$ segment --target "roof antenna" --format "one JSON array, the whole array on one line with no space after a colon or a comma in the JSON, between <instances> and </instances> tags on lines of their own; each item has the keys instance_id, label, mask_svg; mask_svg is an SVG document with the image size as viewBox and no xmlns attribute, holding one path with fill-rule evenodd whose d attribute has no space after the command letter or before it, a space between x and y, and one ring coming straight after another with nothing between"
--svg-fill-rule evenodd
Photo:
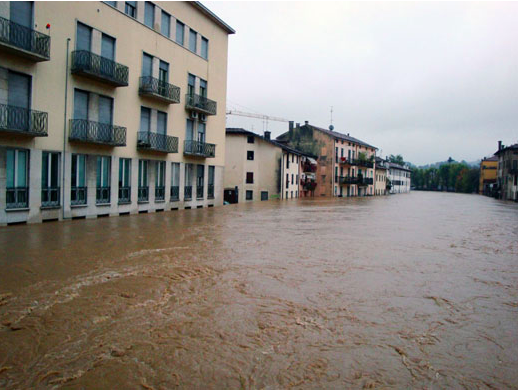
<instances>
[{"instance_id":1,"label":"roof antenna","mask_svg":"<svg viewBox=\"0 0 518 390\"><path fill-rule=\"evenodd\" d=\"M330 111L330 123L329 130L332 131L334 130L333 121L333 106L331 106Z\"/></svg>"}]
</instances>

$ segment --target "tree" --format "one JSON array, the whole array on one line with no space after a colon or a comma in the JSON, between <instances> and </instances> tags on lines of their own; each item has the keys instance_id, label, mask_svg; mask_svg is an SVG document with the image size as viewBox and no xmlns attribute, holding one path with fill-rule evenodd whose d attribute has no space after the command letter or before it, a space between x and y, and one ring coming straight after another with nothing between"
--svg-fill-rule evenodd
<instances>
[{"instance_id":1,"label":"tree","mask_svg":"<svg viewBox=\"0 0 518 390\"><path fill-rule=\"evenodd\" d=\"M394 155L390 155L388 159L389 162L394 163L401 165L405 165L404 159L403 159L402 155L399 154L395 156Z\"/></svg>"}]
</instances>

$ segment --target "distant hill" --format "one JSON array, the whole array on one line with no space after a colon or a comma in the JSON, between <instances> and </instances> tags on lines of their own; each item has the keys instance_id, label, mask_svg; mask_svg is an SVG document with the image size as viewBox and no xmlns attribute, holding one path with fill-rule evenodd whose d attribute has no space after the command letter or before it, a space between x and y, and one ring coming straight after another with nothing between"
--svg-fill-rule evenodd
<instances>
[{"instance_id":1,"label":"distant hill","mask_svg":"<svg viewBox=\"0 0 518 390\"><path fill-rule=\"evenodd\" d=\"M438 169L441 165L453 162L458 162L450 157L450 159L445 161L437 162L425 165L419 166L419 168L425 169L433 167ZM478 167L480 164L481 160L479 160L468 162L464 160L463 160L459 163L465 164L472 167Z\"/></svg>"}]
</instances>

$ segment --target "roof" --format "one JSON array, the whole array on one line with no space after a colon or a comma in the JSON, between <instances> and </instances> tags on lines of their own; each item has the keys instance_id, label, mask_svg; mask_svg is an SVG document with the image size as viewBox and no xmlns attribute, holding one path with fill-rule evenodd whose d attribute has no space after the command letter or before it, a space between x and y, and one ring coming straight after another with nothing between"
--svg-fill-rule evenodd
<instances>
[{"instance_id":1,"label":"roof","mask_svg":"<svg viewBox=\"0 0 518 390\"><path fill-rule=\"evenodd\" d=\"M198 1L193 1L189 3L195 7L204 14L212 20L218 25L224 29L227 33L231 34L235 34L236 32L235 30L226 23L209 9L200 2Z\"/></svg>"},{"instance_id":2,"label":"roof","mask_svg":"<svg viewBox=\"0 0 518 390\"><path fill-rule=\"evenodd\" d=\"M258 138L264 140L262 141L268 142L290 153L310 157L314 157L309 154L303 152L273 140L269 140L257 134L242 128L226 128L226 134L251 135Z\"/></svg>"},{"instance_id":3,"label":"roof","mask_svg":"<svg viewBox=\"0 0 518 390\"><path fill-rule=\"evenodd\" d=\"M406 171L411 172L411 170L399 164L394 163L387 161L388 167L389 168L393 168Z\"/></svg>"},{"instance_id":4,"label":"roof","mask_svg":"<svg viewBox=\"0 0 518 390\"><path fill-rule=\"evenodd\" d=\"M489 161L498 162L498 156L495 156L494 154L494 156L483 158L482 161L483 162Z\"/></svg>"},{"instance_id":5,"label":"roof","mask_svg":"<svg viewBox=\"0 0 518 390\"><path fill-rule=\"evenodd\" d=\"M340 133L335 131L328 130L321 128L308 124L303 124L305 125L299 127L308 127L315 130L322 132L332 137L361 145L367 147L378 149L378 148L358 139L345 134ZM286 134L287 133L285 133L278 137L279 138Z\"/></svg>"},{"instance_id":6,"label":"roof","mask_svg":"<svg viewBox=\"0 0 518 390\"><path fill-rule=\"evenodd\" d=\"M503 147L495 153L495 156L497 156L501 153L510 150L518 150L518 143L505 147Z\"/></svg>"}]
</instances>

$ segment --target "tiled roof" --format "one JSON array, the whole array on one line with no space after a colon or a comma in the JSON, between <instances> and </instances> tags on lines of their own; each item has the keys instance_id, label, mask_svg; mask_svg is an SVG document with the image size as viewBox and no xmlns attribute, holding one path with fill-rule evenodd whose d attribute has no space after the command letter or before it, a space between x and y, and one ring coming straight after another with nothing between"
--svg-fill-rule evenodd
<instances>
[{"instance_id":1,"label":"tiled roof","mask_svg":"<svg viewBox=\"0 0 518 390\"><path fill-rule=\"evenodd\" d=\"M308 156L309 157L314 157L311 155L303 152L293 148L287 146L274 140L269 140L257 134L242 128L226 128L226 134L234 134L251 135L258 138L270 143L287 151L288 152L298 155Z\"/></svg>"},{"instance_id":2,"label":"tiled roof","mask_svg":"<svg viewBox=\"0 0 518 390\"><path fill-rule=\"evenodd\" d=\"M504 147L496 152L495 155L498 155L503 152L509 150L518 150L518 143L516 144L515 144Z\"/></svg>"}]
</instances>

